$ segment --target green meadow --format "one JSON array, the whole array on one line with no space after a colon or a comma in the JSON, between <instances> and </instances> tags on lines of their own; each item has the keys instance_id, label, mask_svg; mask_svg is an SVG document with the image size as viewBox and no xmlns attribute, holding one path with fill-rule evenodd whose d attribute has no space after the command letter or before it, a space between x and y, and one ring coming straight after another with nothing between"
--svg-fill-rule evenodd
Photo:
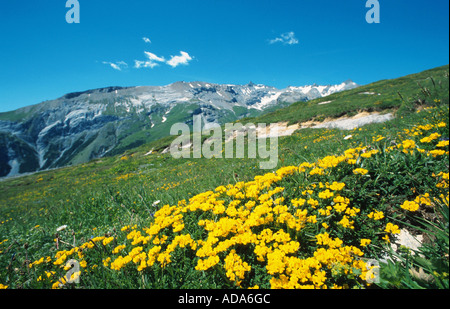
<instances>
[{"instance_id":1,"label":"green meadow","mask_svg":"<svg viewBox=\"0 0 450 309\"><path fill-rule=\"evenodd\" d=\"M12 289L59 288L70 289L109 288L443 288L449 288L448 182L449 156L449 70L446 66L392 80L385 80L308 102L299 102L256 118L241 119L241 123L268 123L286 122L290 124L328 120L364 112L393 113L395 118L387 122L368 125L350 130L304 128L278 140L278 166L272 170L260 170L260 158L173 159L169 153L162 154L175 137L168 136L118 155L97 159L84 164L46 171L0 181L0 287ZM418 250L393 245L401 230L423 240ZM67 277L73 267L66 263L72 259L78 263L78 271ZM375 269L369 261L378 261Z\"/></svg>"}]
</instances>

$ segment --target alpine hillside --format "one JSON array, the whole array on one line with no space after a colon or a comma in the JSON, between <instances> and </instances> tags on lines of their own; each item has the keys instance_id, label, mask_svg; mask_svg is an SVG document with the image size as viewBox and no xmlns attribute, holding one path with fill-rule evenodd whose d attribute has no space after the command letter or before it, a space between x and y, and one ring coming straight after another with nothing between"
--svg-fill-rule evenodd
<instances>
[{"instance_id":1,"label":"alpine hillside","mask_svg":"<svg viewBox=\"0 0 450 309\"><path fill-rule=\"evenodd\" d=\"M95 158L122 153L126 150L169 135L171 126L178 121L192 125L193 115L201 115L203 122L207 124L221 124L247 117L253 117L285 107L295 102L312 100L330 95L334 93L359 87L350 80L337 85L322 86L314 85L298 87L291 86L281 90L276 88L251 82L246 85L216 84L203 82L178 82L165 86L111 87L67 94L60 98L0 114L0 177L11 176L70 165L83 163Z\"/></svg>"}]
</instances>

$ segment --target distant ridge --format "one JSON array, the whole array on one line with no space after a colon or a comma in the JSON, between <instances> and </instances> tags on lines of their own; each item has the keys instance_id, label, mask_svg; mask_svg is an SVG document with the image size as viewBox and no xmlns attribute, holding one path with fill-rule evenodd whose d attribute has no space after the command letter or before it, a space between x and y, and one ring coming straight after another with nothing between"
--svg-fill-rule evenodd
<instances>
[{"instance_id":1,"label":"distant ridge","mask_svg":"<svg viewBox=\"0 0 450 309\"><path fill-rule=\"evenodd\" d=\"M251 82L245 85L217 84L199 81L193 82L180 81L164 86L150 86L128 87L113 86L69 93L57 99L47 101L10 112L0 114L0 177L14 175L87 162L92 159L121 153L126 150L169 135L171 126L178 121L192 125L192 115L201 115L204 122L221 124L247 117L257 116L289 105L299 101L306 101L357 87L354 82L348 81L338 85L290 87L281 89Z\"/></svg>"}]
</instances>

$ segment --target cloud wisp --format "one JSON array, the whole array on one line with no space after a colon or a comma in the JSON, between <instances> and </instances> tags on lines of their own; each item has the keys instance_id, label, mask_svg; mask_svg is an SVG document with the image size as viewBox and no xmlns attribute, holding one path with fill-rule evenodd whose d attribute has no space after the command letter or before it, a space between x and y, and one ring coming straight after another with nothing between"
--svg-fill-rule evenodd
<instances>
[{"instance_id":1,"label":"cloud wisp","mask_svg":"<svg viewBox=\"0 0 450 309\"><path fill-rule=\"evenodd\" d=\"M125 62L124 61L112 62L103 61L102 63L108 65L115 70L122 71L122 69L129 67L127 66L129 65Z\"/></svg>"},{"instance_id":2,"label":"cloud wisp","mask_svg":"<svg viewBox=\"0 0 450 309\"><path fill-rule=\"evenodd\" d=\"M160 57L150 52L146 52L148 51L144 52L147 57L147 60L143 61L137 60L135 60L135 68L153 68L159 65L160 62L165 62L165 58L164 57Z\"/></svg>"},{"instance_id":3,"label":"cloud wisp","mask_svg":"<svg viewBox=\"0 0 450 309\"><path fill-rule=\"evenodd\" d=\"M145 60L134 60L134 64L133 68L138 69L144 68L148 68L152 69L162 64L166 64L174 68L181 65L187 65L194 58L185 51L180 51L180 55L175 56L171 55L169 61L163 56L159 56L153 53L148 51L144 51L145 56ZM115 70L120 71L125 68L128 68L128 64L123 61L112 62L104 61L101 63L108 65ZM151 44L151 40L147 37L142 37L142 40L146 43Z\"/></svg>"},{"instance_id":4,"label":"cloud wisp","mask_svg":"<svg viewBox=\"0 0 450 309\"><path fill-rule=\"evenodd\" d=\"M135 68L153 68L157 66L161 63L164 63L174 68L180 65L186 65L193 59L187 52L181 51L180 50L180 55L176 56L171 56L170 60L166 60L164 57L160 57L150 52L145 51L147 52L144 52L147 58L145 61L135 60Z\"/></svg>"},{"instance_id":5,"label":"cloud wisp","mask_svg":"<svg viewBox=\"0 0 450 309\"><path fill-rule=\"evenodd\" d=\"M292 32L288 32L281 34L281 36L274 39L269 40L269 42L270 44L281 43L284 45L294 45L299 43L298 39L295 37L295 33L291 31Z\"/></svg>"}]
</instances>

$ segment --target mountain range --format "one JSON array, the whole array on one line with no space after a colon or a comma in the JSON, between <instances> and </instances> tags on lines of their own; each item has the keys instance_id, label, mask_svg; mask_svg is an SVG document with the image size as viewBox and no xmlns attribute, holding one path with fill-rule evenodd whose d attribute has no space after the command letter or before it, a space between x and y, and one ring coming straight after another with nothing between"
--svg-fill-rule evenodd
<instances>
[{"instance_id":1,"label":"mountain range","mask_svg":"<svg viewBox=\"0 0 450 309\"><path fill-rule=\"evenodd\" d=\"M66 94L60 98L21 108L10 112L0 113L0 177L9 176L83 163L95 158L122 153L127 150L169 135L170 129L174 123L183 122L192 125L193 115L201 115L203 122L207 124L222 124L247 117L257 116L289 105L295 102L312 100L338 92L359 87L354 81L349 80L340 84L327 86L313 85L297 87L292 86L282 89L250 82L246 85L218 84L203 82L177 82L164 86L110 87Z\"/></svg>"}]
</instances>

